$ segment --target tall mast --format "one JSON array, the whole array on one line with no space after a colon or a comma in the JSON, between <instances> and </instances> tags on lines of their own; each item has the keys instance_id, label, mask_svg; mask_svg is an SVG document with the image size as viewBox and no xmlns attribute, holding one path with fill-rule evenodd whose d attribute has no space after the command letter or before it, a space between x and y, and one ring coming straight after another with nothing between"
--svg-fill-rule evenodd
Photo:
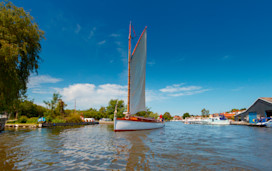
<instances>
[{"instance_id":1,"label":"tall mast","mask_svg":"<svg viewBox=\"0 0 272 171\"><path fill-rule=\"evenodd\" d=\"M130 20L129 30L128 45L128 99L127 112L129 116L130 113L130 67L131 51L131 22Z\"/></svg>"}]
</instances>

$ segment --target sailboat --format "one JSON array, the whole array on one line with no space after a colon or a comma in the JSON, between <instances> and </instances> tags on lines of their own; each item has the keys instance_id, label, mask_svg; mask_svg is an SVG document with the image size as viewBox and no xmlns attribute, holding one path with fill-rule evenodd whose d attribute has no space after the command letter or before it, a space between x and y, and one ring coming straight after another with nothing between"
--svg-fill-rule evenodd
<instances>
[{"instance_id":1,"label":"sailboat","mask_svg":"<svg viewBox=\"0 0 272 171\"><path fill-rule=\"evenodd\" d=\"M165 127L164 121L156 119L151 118L147 118L135 116L136 113L142 111L146 111L145 100L145 77L146 73L147 43L147 39L146 26L140 36L134 49L131 54L131 30L132 26L130 21L129 29L128 48L128 97L127 112L124 113L125 117L121 118L117 118L115 114L114 119L114 131L128 131L147 130ZM116 114L116 109L115 112Z\"/></svg>"}]
</instances>

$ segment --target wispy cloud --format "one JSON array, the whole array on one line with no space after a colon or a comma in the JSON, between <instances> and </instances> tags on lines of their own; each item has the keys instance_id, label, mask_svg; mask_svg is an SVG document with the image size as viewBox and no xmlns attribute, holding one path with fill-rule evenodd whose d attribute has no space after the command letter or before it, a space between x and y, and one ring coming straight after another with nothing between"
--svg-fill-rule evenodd
<instances>
[{"instance_id":1,"label":"wispy cloud","mask_svg":"<svg viewBox=\"0 0 272 171\"><path fill-rule=\"evenodd\" d=\"M230 56L228 55L226 55L221 58L222 60L226 60L230 59Z\"/></svg>"},{"instance_id":2,"label":"wispy cloud","mask_svg":"<svg viewBox=\"0 0 272 171\"><path fill-rule=\"evenodd\" d=\"M90 32L88 38L89 39L90 39L94 36L96 29L96 27L93 27Z\"/></svg>"},{"instance_id":3,"label":"wispy cloud","mask_svg":"<svg viewBox=\"0 0 272 171\"><path fill-rule=\"evenodd\" d=\"M183 87L184 83L179 83L181 84L172 84L174 85L167 86L164 88L160 89L161 92L166 93L167 93L168 96L172 96L174 97L181 96L185 96L197 94L205 92L211 90L209 89L204 89L203 87L199 86L184 86Z\"/></svg>"},{"instance_id":4,"label":"wispy cloud","mask_svg":"<svg viewBox=\"0 0 272 171\"><path fill-rule=\"evenodd\" d=\"M192 91L186 91L179 93L173 94L169 94L169 96L177 97L180 96L186 96L191 95L198 94L208 91L210 91L210 89L200 89L202 90Z\"/></svg>"},{"instance_id":5,"label":"wispy cloud","mask_svg":"<svg viewBox=\"0 0 272 171\"><path fill-rule=\"evenodd\" d=\"M78 23L76 26L75 33L78 34L80 32L81 28L81 27Z\"/></svg>"},{"instance_id":6,"label":"wispy cloud","mask_svg":"<svg viewBox=\"0 0 272 171\"><path fill-rule=\"evenodd\" d=\"M98 45L102 45L106 43L106 40L105 40L98 42Z\"/></svg>"},{"instance_id":7,"label":"wispy cloud","mask_svg":"<svg viewBox=\"0 0 272 171\"><path fill-rule=\"evenodd\" d=\"M231 90L232 91L240 91L244 89L244 87L240 87L236 88Z\"/></svg>"},{"instance_id":8,"label":"wispy cloud","mask_svg":"<svg viewBox=\"0 0 272 171\"><path fill-rule=\"evenodd\" d=\"M29 83L28 81L27 87L31 89L32 88L37 88L41 86L42 84L51 83L56 83L61 81L63 80L59 78L55 78L48 75L39 75L35 76L31 76L29 79Z\"/></svg>"},{"instance_id":9,"label":"wispy cloud","mask_svg":"<svg viewBox=\"0 0 272 171\"><path fill-rule=\"evenodd\" d=\"M113 33L109 35L111 36L109 37L120 37L120 34Z\"/></svg>"},{"instance_id":10,"label":"wispy cloud","mask_svg":"<svg viewBox=\"0 0 272 171\"><path fill-rule=\"evenodd\" d=\"M155 65L155 61L149 61L146 63L150 66L151 66Z\"/></svg>"}]
</instances>

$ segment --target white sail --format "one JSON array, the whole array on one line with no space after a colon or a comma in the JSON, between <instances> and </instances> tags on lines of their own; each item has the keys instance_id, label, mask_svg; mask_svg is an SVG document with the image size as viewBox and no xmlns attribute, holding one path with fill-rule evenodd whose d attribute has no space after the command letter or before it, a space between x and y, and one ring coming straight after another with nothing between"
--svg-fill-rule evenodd
<instances>
[{"instance_id":1,"label":"white sail","mask_svg":"<svg viewBox=\"0 0 272 171\"><path fill-rule=\"evenodd\" d=\"M147 40L146 30L139 41L138 46L137 46L133 55L131 58L130 65L131 69L130 72L131 76L130 81L131 79L130 86L130 112L131 114L135 114L140 111L146 111L145 102L145 87L146 67L147 47L146 39Z\"/></svg>"}]
</instances>

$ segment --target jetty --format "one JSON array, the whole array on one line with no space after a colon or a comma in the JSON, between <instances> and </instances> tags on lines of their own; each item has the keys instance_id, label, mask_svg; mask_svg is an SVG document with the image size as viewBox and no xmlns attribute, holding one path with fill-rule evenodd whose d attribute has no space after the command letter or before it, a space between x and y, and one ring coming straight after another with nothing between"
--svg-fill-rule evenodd
<instances>
[{"instance_id":1,"label":"jetty","mask_svg":"<svg viewBox=\"0 0 272 171\"><path fill-rule=\"evenodd\" d=\"M243 121L231 121L230 124L233 125L243 125L248 126L261 127L265 127L265 125L258 124L254 123L250 123Z\"/></svg>"}]
</instances>

